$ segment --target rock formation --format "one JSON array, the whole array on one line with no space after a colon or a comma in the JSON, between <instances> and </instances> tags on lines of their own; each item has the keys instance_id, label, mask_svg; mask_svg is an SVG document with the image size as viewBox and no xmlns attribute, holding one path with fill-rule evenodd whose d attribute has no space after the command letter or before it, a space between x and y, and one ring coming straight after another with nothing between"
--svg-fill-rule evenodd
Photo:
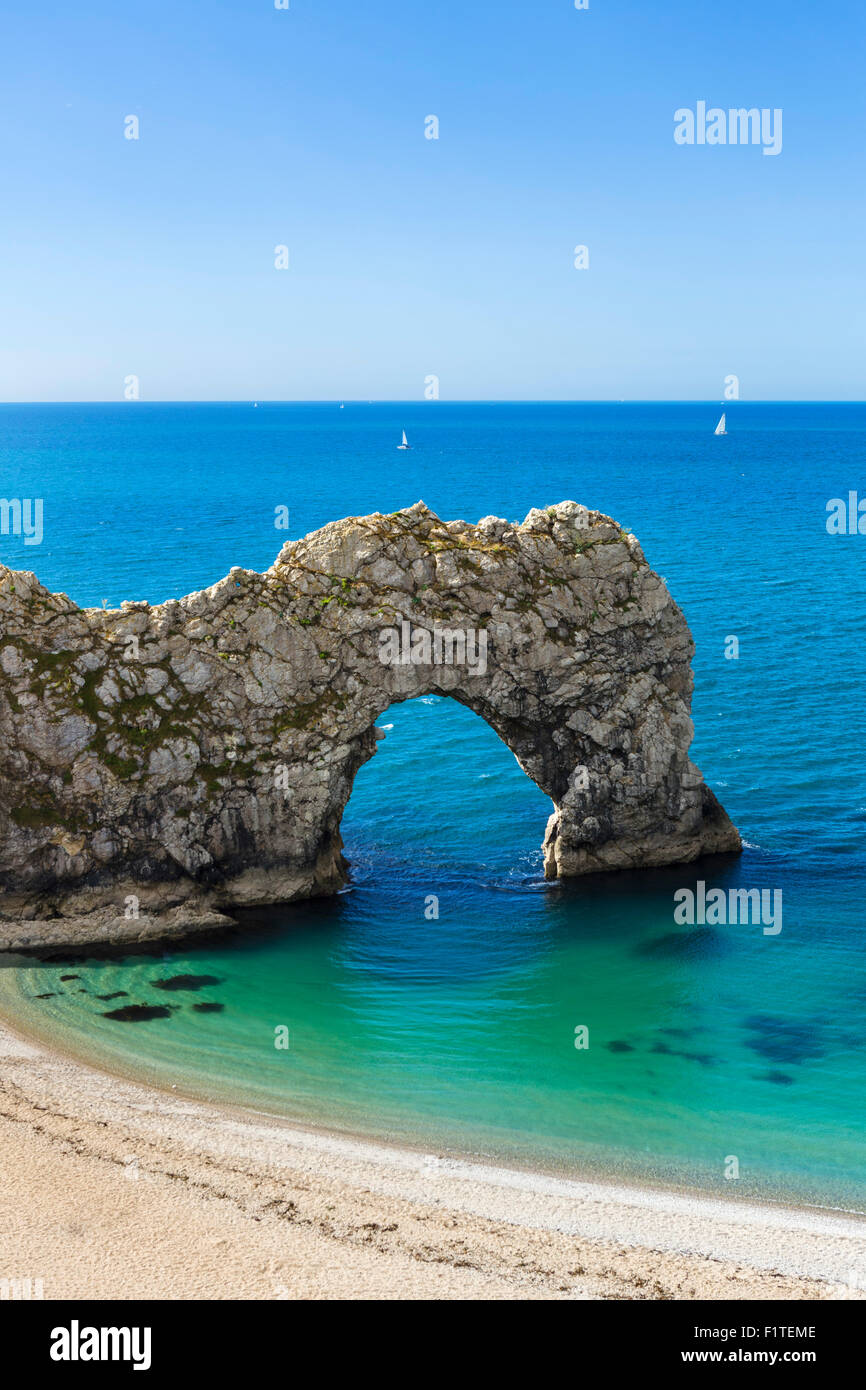
<instances>
[{"instance_id":1,"label":"rock formation","mask_svg":"<svg viewBox=\"0 0 866 1390\"><path fill-rule=\"evenodd\" d=\"M234 908L333 893L347 880L339 825L357 770L377 749L376 720L392 702L432 693L452 696L487 720L554 805L543 846L548 878L690 861L703 853L739 850L739 834L689 759L692 638L684 617L634 538L603 514L566 502L530 513L521 525L489 517L476 524L440 521L422 502L399 513L341 520L286 546L266 574L236 568L212 588L155 606L129 601L118 610L82 609L64 595L49 592L29 573L0 568L0 944L8 947L144 939L223 922Z\"/></svg>"}]
</instances>

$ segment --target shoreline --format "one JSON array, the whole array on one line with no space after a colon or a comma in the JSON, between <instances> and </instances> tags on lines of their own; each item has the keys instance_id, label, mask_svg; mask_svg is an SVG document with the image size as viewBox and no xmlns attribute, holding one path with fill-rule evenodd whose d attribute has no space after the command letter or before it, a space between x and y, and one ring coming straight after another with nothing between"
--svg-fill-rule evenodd
<instances>
[{"instance_id":1,"label":"shoreline","mask_svg":"<svg viewBox=\"0 0 866 1390\"><path fill-rule=\"evenodd\" d=\"M866 1298L866 1219L853 1213L720 1198L632 1185L556 1177L544 1171L479 1162L297 1125L273 1115L198 1100L117 1076L30 1038L0 1017L0 1211L0 1267L5 1277L42 1277L47 1298L386 1298L433 1299Z\"/></svg>"},{"instance_id":2,"label":"shoreline","mask_svg":"<svg viewBox=\"0 0 866 1390\"><path fill-rule=\"evenodd\" d=\"M141 1086L163 1097L213 1109L239 1121L273 1123L299 1135L376 1152L429 1156L433 1150L443 1164L485 1173L521 1176L542 1185L546 1183L572 1185L601 1197L629 1196L640 1206L644 1199L699 1204L704 1201L725 1210L756 1208L767 1213L780 1212L862 1220L866 1235L866 1209L826 1204L792 1194L775 1196L752 1192L740 1197L717 1194L686 1182L626 1172L619 1176L600 1175L589 1163L582 1171L577 1164L568 1168L554 1161L457 1148L446 1143L398 1136L367 1134L313 1118L288 1114L259 1103L249 1103L201 1090L155 1076L145 1078L132 1066L125 1067L115 1058L110 1065L89 1054L87 1048L77 1049L64 1037L51 1036L52 1030L9 1015L7 1011L8 995L0 991L0 1046L4 1028L23 1044L38 1047L70 1063L118 1082Z\"/></svg>"}]
</instances>

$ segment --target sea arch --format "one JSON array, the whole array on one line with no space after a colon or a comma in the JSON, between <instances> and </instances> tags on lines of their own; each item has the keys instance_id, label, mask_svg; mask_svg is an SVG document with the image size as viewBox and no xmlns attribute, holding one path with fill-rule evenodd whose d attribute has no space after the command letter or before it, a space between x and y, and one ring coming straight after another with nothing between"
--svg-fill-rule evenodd
<instances>
[{"instance_id":1,"label":"sea arch","mask_svg":"<svg viewBox=\"0 0 866 1390\"><path fill-rule=\"evenodd\" d=\"M554 806L544 839L545 873L551 878L690 861L701 854L740 849L738 833L689 758L692 638L684 617L632 535L600 513L567 501L529 514L521 525L496 518L443 522L422 503L397 513L340 520L286 546L265 574L237 569L209 589L157 606L131 601L117 610L86 610L42 587L33 575L0 569L0 837L0 906L7 945L27 939L135 939L209 924L235 908L335 892L347 881L339 827L357 769L376 752L376 722L393 702L433 694L450 695L489 722Z\"/></svg>"}]
</instances>

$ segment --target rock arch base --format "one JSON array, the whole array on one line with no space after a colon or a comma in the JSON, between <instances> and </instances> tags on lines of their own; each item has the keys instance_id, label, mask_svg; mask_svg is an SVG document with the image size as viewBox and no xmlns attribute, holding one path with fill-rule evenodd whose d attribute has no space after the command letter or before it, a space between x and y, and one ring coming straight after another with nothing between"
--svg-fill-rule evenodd
<instances>
[{"instance_id":1,"label":"rock arch base","mask_svg":"<svg viewBox=\"0 0 866 1390\"><path fill-rule=\"evenodd\" d=\"M347 881L339 825L357 770L376 750L375 721L392 702L430 693L449 695L473 709L494 728L554 806L544 841L545 872L551 878L686 862L706 853L740 850L739 834L689 758L692 639L686 621L634 538L603 514L566 502L530 513L520 526L489 516L476 525L441 521L422 502L402 512L341 520L286 546L266 574L236 569L212 588L156 606L130 601L117 610L81 609L64 595L49 593L32 574L0 569L0 942L7 947L171 935L224 921L233 908L333 893ZM406 632L484 631L487 669L463 664L383 664L381 633L390 626Z\"/></svg>"}]
</instances>

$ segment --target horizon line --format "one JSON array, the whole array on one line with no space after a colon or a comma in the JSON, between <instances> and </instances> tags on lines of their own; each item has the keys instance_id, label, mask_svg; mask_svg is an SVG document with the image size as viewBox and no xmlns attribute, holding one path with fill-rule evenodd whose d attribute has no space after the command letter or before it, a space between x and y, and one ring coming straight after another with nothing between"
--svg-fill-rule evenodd
<instances>
[{"instance_id":1,"label":"horizon line","mask_svg":"<svg viewBox=\"0 0 866 1390\"><path fill-rule=\"evenodd\" d=\"M555 398L537 397L491 398L475 397L422 400L414 398L361 398L339 397L279 398L262 397L255 400L248 398L223 398L217 399L171 398L147 400L124 400L95 398L84 400L2 400L0 406L84 406L93 405L126 407L185 405L219 406L224 405L398 405L439 406L472 404L485 405L558 405L613 404L670 405L674 404L719 405L730 409L742 405L795 404L866 404L866 398L756 398L727 400L714 397L658 398L631 397Z\"/></svg>"}]
</instances>

